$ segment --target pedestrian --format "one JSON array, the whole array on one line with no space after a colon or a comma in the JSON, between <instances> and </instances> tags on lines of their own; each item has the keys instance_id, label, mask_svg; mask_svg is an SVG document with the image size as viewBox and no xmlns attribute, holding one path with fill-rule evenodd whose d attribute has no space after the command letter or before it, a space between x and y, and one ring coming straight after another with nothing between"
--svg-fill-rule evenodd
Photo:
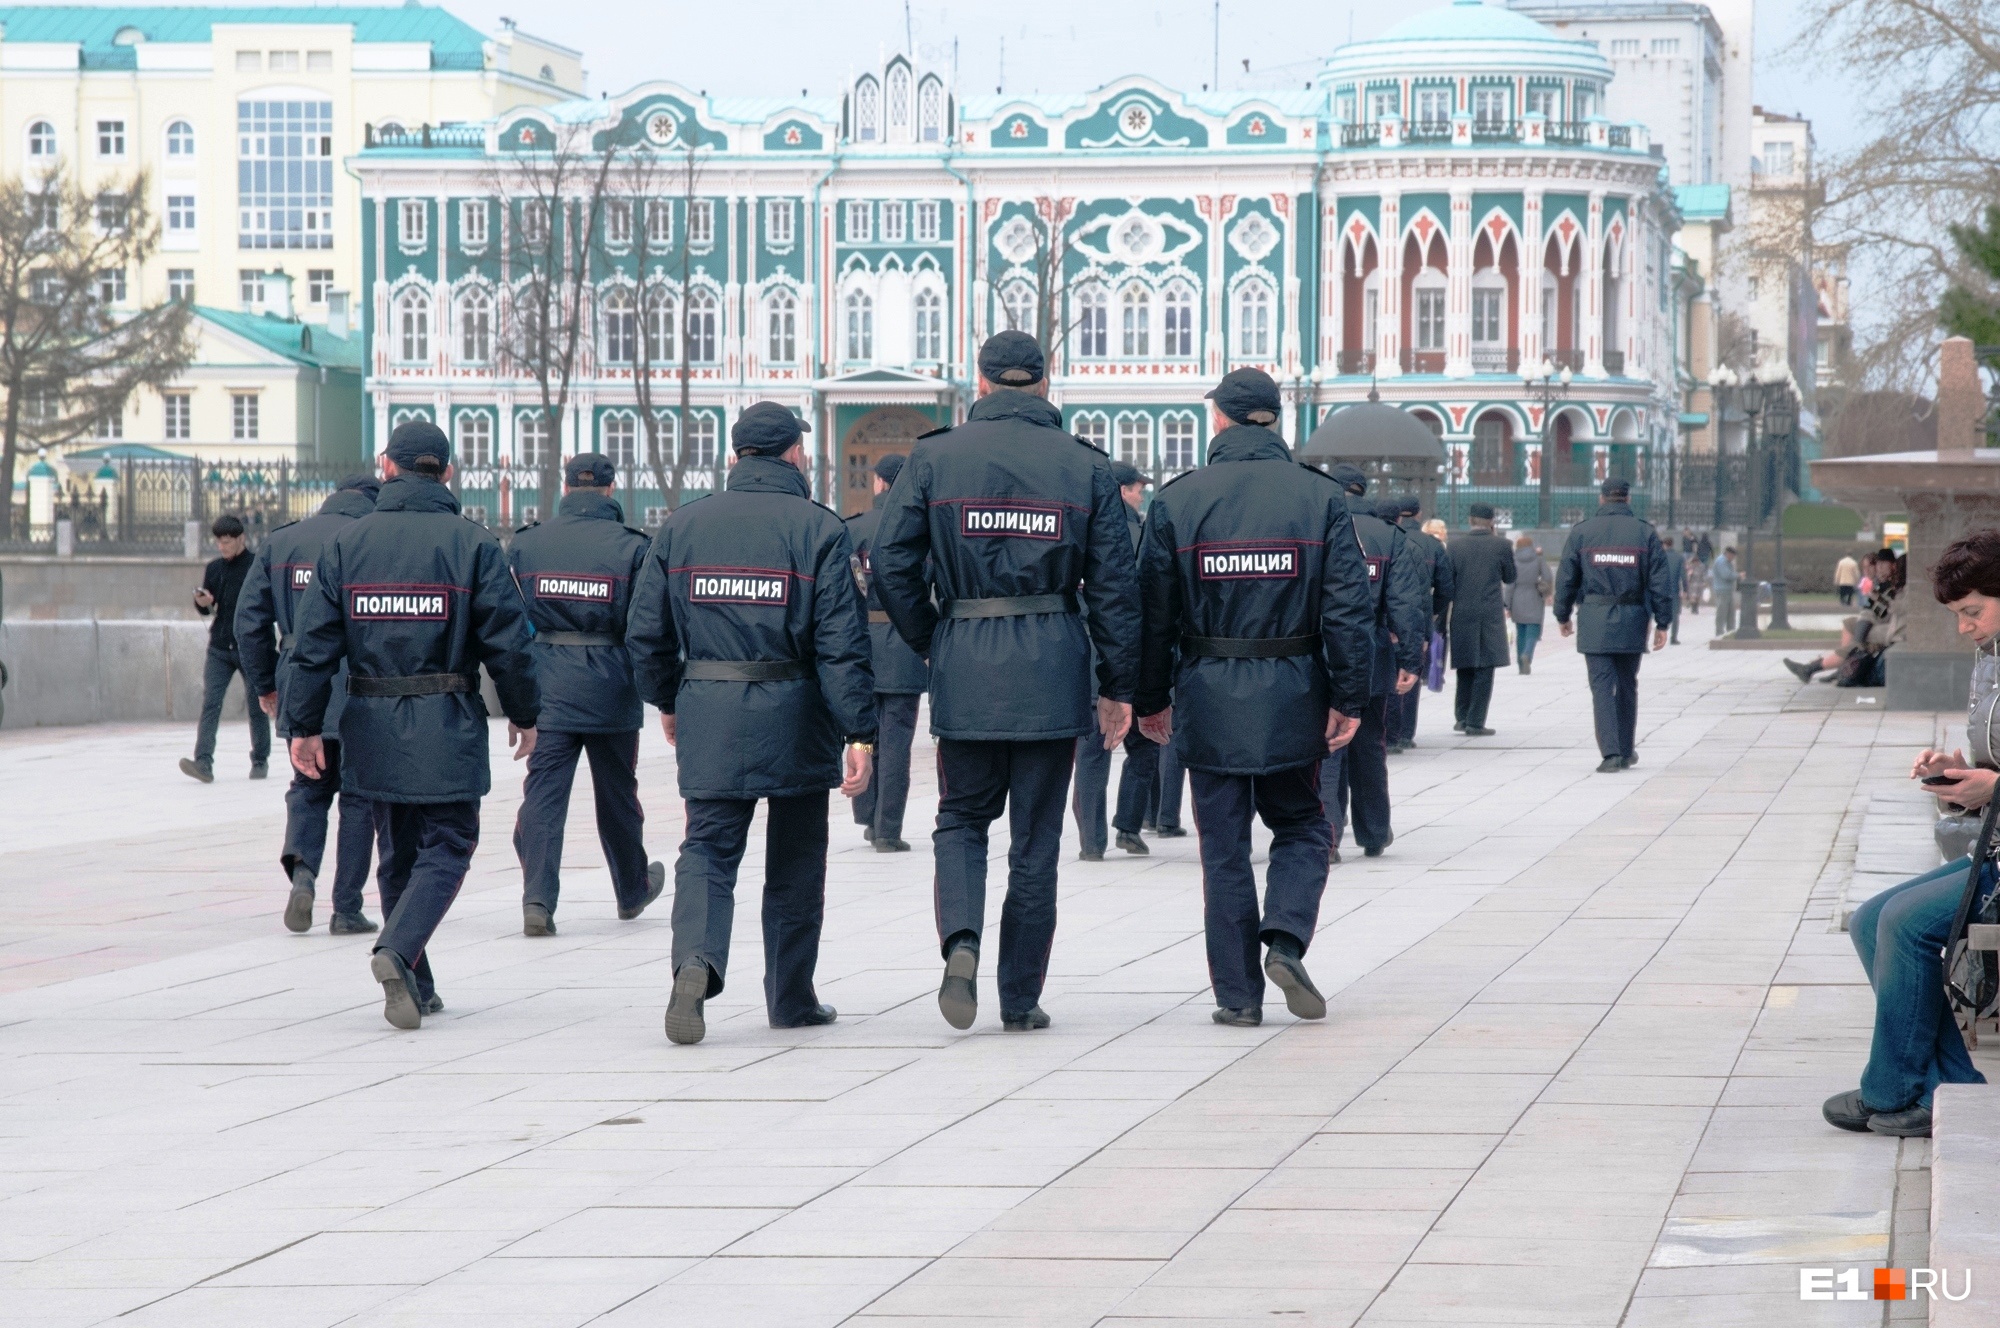
<instances>
[{"instance_id":1,"label":"pedestrian","mask_svg":"<svg viewBox=\"0 0 2000 1328\"><path fill-rule=\"evenodd\" d=\"M1834 574L1834 582L1840 604L1844 607L1854 604L1861 575L1860 563L1850 554L1843 554L1837 562Z\"/></svg>"},{"instance_id":2,"label":"pedestrian","mask_svg":"<svg viewBox=\"0 0 2000 1328\"><path fill-rule=\"evenodd\" d=\"M1134 725L1129 727L1122 744L1124 752L1111 826L1117 846L1128 853L1143 856L1150 852L1141 832L1147 822L1154 820L1157 804L1157 791L1166 747L1149 739ZM1137 468L1125 462L1113 462L1114 478L1126 509L1127 532L1132 537L1135 561L1142 543L1145 479Z\"/></svg>"},{"instance_id":3,"label":"pedestrian","mask_svg":"<svg viewBox=\"0 0 2000 1328\"><path fill-rule=\"evenodd\" d=\"M1558 569L1554 614L1564 638L1578 634L1578 651L1586 657L1596 735L1602 759L1597 772L1610 773L1636 766L1637 674L1647 643L1647 621L1653 621L1652 650L1664 649L1675 605L1666 552L1653 526L1634 515L1629 502L1629 480L1613 477L1600 484L1601 504L1596 514L1571 528Z\"/></svg>"},{"instance_id":4,"label":"pedestrian","mask_svg":"<svg viewBox=\"0 0 2000 1328\"><path fill-rule=\"evenodd\" d=\"M1515 625L1515 653L1518 670L1523 675L1531 674L1533 657L1544 626L1547 600L1553 585L1553 579L1545 559L1531 536L1524 534L1516 538L1514 548L1515 576L1510 590L1506 591L1509 615Z\"/></svg>"},{"instance_id":5,"label":"pedestrian","mask_svg":"<svg viewBox=\"0 0 2000 1328\"><path fill-rule=\"evenodd\" d=\"M871 647L878 736L870 783L851 803L852 814L876 852L908 852L911 846L901 837L909 787L911 751L921 697L928 688L928 661L912 652L891 623L874 588L872 552L883 503L905 464L905 454L887 454L877 461L873 478L873 505L869 511L846 519L854 554L856 582L864 597Z\"/></svg>"},{"instance_id":6,"label":"pedestrian","mask_svg":"<svg viewBox=\"0 0 2000 1328\"><path fill-rule=\"evenodd\" d=\"M1046 401L1045 361L1035 338L1011 329L989 339L978 352L978 396L965 423L918 440L883 512L874 555L878 594L904 640L932 661L931 725L938 742L941 798L935 835L934 905L944 970L939 1009L953 1028L970 1028L977 1011L977 974L985 914L988 826L1010 810L1009 887L1002 912L998 982L1003 1029L1022 1031L1050 1025L1040 1003L1055 930L1057 869L1063 810L1077 738L1092 731L1092 709L1106 750L1116 748L1129 727L1140 629L1135 563L1126 512L1106 456L1061 429L1061 413Z\"/></svg>"},{"instance_id":7,"label":"pedestrian","mask_svg":"<svg viewBox=\"0 0 2000 1328\"><path fill-rule=\"evenodd\" d=\"M1740 577L1735 562L1736 550L1732 546L1723 548L1721 555L1708 568L1708 578L1713 590L1715 606L1714 636L1720 637L1733 632L1736 627L1736 590Z\"/></svg>"},{"instance_id":8,"label":"pedestrian","mask_svg":"<svg viewBox=\"0 0 2000 1328\"><path fill-rule=\"evenodd\" d=\"M673 987L663 1024L669 1041L691 1045L706 1036L705 1002L725 989L738 872L758 801L768 801L762 921L767 1018L774 1029L829 1025L838 1013L817 998L814 979L823 922L831 788L853 798L867 786L876 734L869 640L861 598L853 590L853 548L842 519L810 498L802 436L810 426L776 402L757 402L743 411L730 432L736 458L723 493L683 506L662 524L641 571L625 633L642 697L659 707L664 735L676 749L679 787L686 805L686 835L675 868Z\"/></svg>"},{"instance_id":9,"label":"pedestrian","mask_svg":"<svg viewBox=\"0 0 2000 1328\"><path fill-rule=\"evenodd\" d=\"M1106 748L1101 731L1094 729L1076 740L1071 808L1081 842L1080 861L1102 861L1111 830L1106 827L1112 751ZM1122 742L1125 753L1113 823L1117 846L1131 855L1145 855L1150 852L1140 833L1151 796L1151 781L1157 770L1157 748L1130 726ZM1136 557L1144 524L1139 512L1145 485L1142 473L1128 462L1112 461L1112 474L1124 507L1125 526ZM1135 770L1135 750L1145 753L1136 759L1144 765L1143 775Z\"/></svg>"},{"instance_id":10,"label":"pedestrian","mask_svg":"<svg viewBox=\"0 0 2000 1328\"><path fill-rule=\"evenodd\" d=\"M230 681L242 669L236 635L236 620L241 590L254 564L241 519L225 513L212 523L211 530L222 555L206 564L202 584L192 596L199 615L212 618L203 675L204 695L194 755L178 761L181 772L204 783L213 783L213 759L221 714ZM245 675L246 705L251 741L251 780L267 779L270 748L270 723Z\"/></svg>"},{"instance_id":11,"label":"pedestrian","mask_svg":"<svg viewBox=\"0 0 2000 1328\"><path fill-rule=\"evenodd\" d=\"M1322 791L1328 798L1334 850L1339 847L1350 808L1355 838L1367 857L1380 857L1394 839L1387 774L1388 708L1391 697L1415 690L1423 640L1429 635L1432 607L1432 578L1400 528L1381 519L1366 500L1367 478L1356 466L1344 462L1333 467L1329 475L1345 496L1354 532L1361 546L1374 601L1374 649L1368 701L1360 713L1355 740L1327 757L1321 774Z\"/></svg>"},{"instance_id":12,"label":"pedestrian","mask_svg":"<svg viewBox=\"0 0 2000 1328\"><path fill-rule=\"evenodd\" d=\"M237 606L235 630L245 682L262 714L279 720L279 736L289 742L292 733L280 717L301 600L313 590L317 566L327 544L373 510L381 481L365 472L343 480L313 516L275 528L267 535L243 584ZM280 864L290 888L283 919L288 929L301 934L312 927L317 878L323 861L330 811L338 801L339 819L330 934L373 934L378 925L363 913L363 889L378 836L387 859L387 822L370 802L342 784L340 739L324 738L325 767L317 777L295 769L286 796L287 819ZM337 735L347 692L347 670L344 658L335 669L322 730Z\"/></svg>"},{"instance_id":13,"label":"pedestrian","mask_svg":"<svg viewBox=\"0 0 2000 1328\"><path fill-rule=\"evenodd\" d=\"M1296 465L1287 446L1269 427L1282 410L1277 385L1259 369L1237 369L1213 390L1213 429L1206 464L1166 485L1152 504L1143 556L1145 635L1138 709L1153 741L1177 740L1189 771L1202 865L1206 948L1217 1024L1260 1025L1266 976L1279 987L1295 1017L1324 1018L1327 1006L1302 963L1315 934L1333 836L1319 788L1322 759L1353 741L1368 707L1380 586L1371 582L1342 487ZM1251 860L1253 813L1272 832L1261 912Z\"/></svg>"},{"instance_id":14,"label":"pedestrian","mask_svg":"<svg viewBox=\"0 0 2000 1328\"><path fill-rule=\"evenodd\" d=\"M1682 564L1683 590L1682 600L1685 609L1689 614L1698 613L1704 601L1708 578L1708 568L1691 553L1677 555Z\"/></svg>"},{"instance_id":15,"label":"pedestrian","mask_svg":"<svg viewBox=\"0 0 2000 1328\"><path fill-rule=\"evenodd\" d=\"M1711 565L1715 557L1709 531L1704 531L1700 534L1695 551L1697 560L1706 565Z\"/></svg>"},{"instance_id":16,"label":"pedestrian","mask_svg":"<svg viewBox=\"0 0 2000 1328\"><path fill-rule=\"evenodd\" d=\"M1496 669L1509 661L1503 586L1514 584L1517 566L1512 548L1495 530L1495 509L1482 501L1468 507L1469 529L1452 536L1446 550L1453 563L1455 587L1449 622L1451 664L1456 673L1454 730L1469 736L1493 736L1496 731L1486 726Z\"/></svg>"},{"instance_id":17,"label":"pedestrian","mask_svg":"<svg viewBox=\"0 0 2000 1328\"><path fill-rule=\"evenodd\" d=\"M382 458L385 478L374 509L325 544L309 592L297 605L291 681L283 706L294 769L320 779L328 769L323 725L340 661L349 663L348 694L338 729L341 786L382 805L389 824L389 852L378 877L386 919L371 956L371 973L384 990L384 1016L394 1028L418 1029L424 1014L442 1010L426 948L461 887L479 836L479 801L490 789L487 715L476 671L482 661L493 681L518 761L533 753L540 705L525 610L499 542L479 524L465 519L447 482L452 472L450 441L436 425L420 417L396 426Z\"/></svg>"},{"instance_id":18,"label":"pedestrian","mask_svg":"<svg viewBox=\"0 0 2000 1328\"><path fill-rule=\"evenodd\" d=\"M537 741L527 767L513 839L523 878L523 934L532 937L555 935L560 869L571 790L580 756L589 759L598 839L605 856L620 921L636 920L664 890L665 866L646 855L636 769L644 715L624 640L631 595L650 542L644 532L624 524L623 508L612 497L617 471L608 456L586 452L572 457L563 466L565 489L554 518L520 527L510 544L507 557L535 632L532 651L542 699Z\"/></svg>"},{"instance_id":19,"label":"pedestrian","mask_svg":"<svg viewBox=\"0 0 2000 1328\"><path fill-rule=\"evenodd\" d=\"M1671 617L1669 631L1669 644L1679 645L1679 631L1681 615L1681 604L1684 587L1683 562L1680 556L1667 549L1663 541L1663 550L1665 554L1664 573L1664 582L1668 595L1669 610Z\"/></svg>"},{"instance_id":20,"label":"pedestrian","mask_svg":"<svg viewBox=\"0 0 2000 1328\"><path fill-rule=\"evenodd\" d=\"M1432 657L1432 640L1448 620L1450 602L1455 590L1452 566L1442 540L1432 536L1418 520L1422 501L1412 494L1385 501L1378 515L1402 528L1411 551L1427 568L1431 592L1431 612L1425 626L1418 675L1420 681L1427 675ZM1402 694L1391 693L1388 703L1390 755L1400 754L1413 748L1423 687L1417 686Z\"/></svg>"}]
</instances>

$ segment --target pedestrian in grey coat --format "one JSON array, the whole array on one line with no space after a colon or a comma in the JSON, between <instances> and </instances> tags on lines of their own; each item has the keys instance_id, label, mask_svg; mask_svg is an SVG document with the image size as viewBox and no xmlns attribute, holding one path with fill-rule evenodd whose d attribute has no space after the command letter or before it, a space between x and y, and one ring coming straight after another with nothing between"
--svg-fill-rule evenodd
<instances>
[{"instance_id":1,"label":"pedestrian in grey coat","mask_svg":"<svg viewBox=\"0 0 2000 1328\"><path fill-rule=\"evenodd\" d=\"M1447 548L1454 568L1455 594L1450 613L1450 646L1452 667L1457 671L1454 730L1473 736L1491 736L1495 731L1485 726L1495 670L1509 662L1504 585L1512 585L1517 577L1513 551L1506 539L1494 532L1494 511L1490 505L1475 502L1469 510L1471 528L1452 537Z\"/></svg>"},{"instance_id":2,"label":"pedestrian in grey coat","mask_svg":"<svg viewBox=\"0 0 2000 1328\"><path fill-rule=\"evenodd\" d=\"M1547 598L1553 587L1553 577L1544 557L1530 536L1522 535L1516 540L1514 549L1515 577L1511 589L1507 592L1508 612L1515 625L1515 654L1519 672L1524 675L1531 673L1533 655L1542 632L1546 613Z\"/></svg>"}]
</instances>

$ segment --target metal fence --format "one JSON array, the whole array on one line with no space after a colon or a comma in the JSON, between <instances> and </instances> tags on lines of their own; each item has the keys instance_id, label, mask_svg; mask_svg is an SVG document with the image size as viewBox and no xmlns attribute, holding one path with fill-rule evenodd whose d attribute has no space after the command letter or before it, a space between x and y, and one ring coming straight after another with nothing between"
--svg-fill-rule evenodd
<instances>
[{"instance_id":1,"label":"metal fence","mask_svg":"<svg viewBox=\"0 0 2000 1328\"><path fill-rule=\"evenodd\" d=\"M55 484L46 514L32 502L14 504L9 538L0 542L0 551L39 554L60 553L58 538L66 533L70 552L81 555L161 556L184 553L187 548L189 523L195 523L201 548L214 548L207 527L225 512L241 518L254 548L268 530L312 514L333 490L344 473L340 468L293 462L215 462L192 458L133 458L111 461L89 478L74 476Z\"/></svg>"}]
</instances>

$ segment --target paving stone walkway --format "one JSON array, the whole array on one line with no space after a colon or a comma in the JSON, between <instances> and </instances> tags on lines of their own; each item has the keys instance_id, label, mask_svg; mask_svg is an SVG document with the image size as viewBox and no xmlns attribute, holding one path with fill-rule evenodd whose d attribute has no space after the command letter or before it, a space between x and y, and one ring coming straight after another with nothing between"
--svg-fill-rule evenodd
<instances>
[{"instance_id":1,"label":"paving stone walkway","mask_svg":"<svg viewBox=\"0 0 2000 1328\"><path fill-rule=\"evenodd\" d=\"M383 1025L361 938L281 930L281 783L245 782L242 727L225 730L213 787L174 773L191 733L155 726L0 734L0 1140L0 1318L20 1324L432 1326L949 1324L1676 1325L1883 1324L1883 1305L1799 1302L1798 1267L1922 1263L1929 1146L1831 1131L1819 1101L1857 1079L1871 1002L1846 937L1829 929L1872 790L1892 785L1940 720L1843 706L1795 685L1768 652L1708 652L1696 627L1644 667L1640 768L1598 777L1581 660L1551 639L1533 676L1499 678L1491 740L1456 739L1445 698L1427 698L1418 750L1392 762L1398 839L1387 856L1335 868L1309 963L1332 1008L1324 1024L1299 1024L1274 1003L1261 1030L1210 1024L1194 839L1155 841L1153 856L1082 865L1068 846L1045 1034L1003 1035L992 1007L967 1035L939 1019L926 842L936 791L920 737L909 856L876 855L837 820L820 988L842 1019L823 1031L772 1032L762 1016L755 905L762 832L754 833L730 989L710 1004L709 1041L678 1049L660 1032L671 950L665 904L634 924L617 923L579 778L556 938L522 938L510 834L520 774L501 754L473 875L432 951L448 1013L405 1035ZM650 730L640 763L655 855L670 860L681 823L669 748Z\"/></svg>"}]
</instances>

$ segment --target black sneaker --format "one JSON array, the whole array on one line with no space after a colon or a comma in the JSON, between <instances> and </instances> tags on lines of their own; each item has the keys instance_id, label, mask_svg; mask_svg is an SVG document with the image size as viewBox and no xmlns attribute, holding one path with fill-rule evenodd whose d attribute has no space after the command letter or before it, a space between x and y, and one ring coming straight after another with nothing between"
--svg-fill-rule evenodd
<instances>
[{"instance_id":1,"label":"black sneaker","mask_svg":"<svg viewBox=\"0 0 2000 1328\"><path fill-rule=\"evenodd\" d=\"M665 1033L671 1042L683 1045L699 1043L705 1036L704 1006L711 972L705 962L695 959L683 966L676 975L664 1020Z\"/></svg>"},{"instance_id":2,"label":"black sneaker","mask_svg":"<svg viewBox=\"0 0 2000 1328\"><path fill-rule=\"evenodd\" d=\"M1033 1031L1050 1027L1050 1017L1037 1004L1026 1011L1015 1014L1002 1014L1002 1026L1005 1031Z\"/></svg>"},{"instance_id":3,"label":"black sneaker","mask_svg":"<svg viewBox=\"0 0 2000 1328\"><path fill-rule=\"evenodd\" d=\"M1874 1114L1863 1102L1859 1089L1833 1095L1822 1105L1822 1114L1829 1124L1847 1131L1864 1133L1869 1131L1869 1121Z\"/></svg>"},{"instance_id":4,"label":"black sneaker","mask_svg":"<svg viewBox=\"0 0 2000 1328\"><path fill-rule=\"evenodd\" d=\"M371 973L384 989L384 1018L394 1027L405 1030L420 1029L425 1001L421 1000L414 975L399 955L388 949L378 949L371 955Z\"/></svg>"},{"instance_id":5,"label":"black sneaker","mask_svg":"<svg viewBox=\"0 0 2000 1328\"><path fill-rule=\"evenodd\" d=\"M1115 840L1116 846L1130 854L1143 856L1149 854L1150 849L1139 835L1126 832L1118 832Z\"/></svg>"},{"instance_id":6,"label":"black sneaker","mask_svg":"<svg viewBox=\"0 0 2000 1328\"><path fill-rule=\"evenodd\" d=\"M434 994L424 1006L424 1014L429 1015L444 1013L445 1007L440 995Z\"/></svg>"},{"instance_id":7,"label":"black sneaker","mask_svg":"<svg viewBox=\"0 0 2000 1328\"><path fill-rule=\"evenodd\" d=\"M205 784L213 783L214 778L213 774L212 763L182 757L179 762L179 768L182 773Z\"/></svg>"},{"instance_id":8,"label":"black sneaker","mask_svg":"<svg viewBox=\"0 0 2000 1328\"><path fill-rule=\"evenodd\" d=\"M1932 1111L1918 1104L1897 1112L1877 1113L1869 1117L1867 1128L1874 1133L1895 1137L1918 1138L1929 1138L1932 1134Z\"/></svg>"},{"instance_id":9,"label":"black sneaker","mask_svg":"<svg viewBox=\"0 0 2000 1328\"><path fill-rule=\"evenodd\" d=\"M862 831L863 837L865 842L872 842L875 836L871 826L863 826Z\"/></svg>"},{"instance_id":10,"label":"black sneaker","mask_svg":"<svg viewBox=\"0 0 2000 1328\"><path fill-rule=\"evenodd\" d=\"M1327 1009L1325 1000L1313 984L1302 963L1302 957L1288 952L1288 948L1274 945L1268 949L1264 965L1266 976L1284 992L1288 1010L1298 1018L1311 1020L1324 1019Z\"/></svg>"},{"instance_id":11,"label":"black sneaker","mask_svg":"<svg viewBox=\"0 0 2000 1328\"><path fill-rule=\"evenodd\" d=\"M1382 856L1385 850L1386 845L1375 845L1371 846L1364 846L1364 856L1367 858L1376 858Z\"/></svg>"},{"instance_id":12,"label":"black sneaker","mask_svg":"<svg viewBox=\"0 0 2000 1328\"><path fill-rule=\"evenodd\" d=\"M1341 850L1339 844L1335 844L1330 847L1329 854L1329 865L1336 865L1342 862Z\"/></svg>"},{"instance_id":13,"label":"black sneaker","mask_svg":"<svg viewBox=\"0 0 2000 1328\"><path fill-rule=\"evenodd\" d=\"M1189 832L1185 828L1177 826L1158 827L1154 833L1160 838L1174 838L1187 837Z\"/></svg>"},{"instance_id":14,"label":"black sneaker","mask_svg":"<svg viewBox=\"0 0 2000 1328\"><path fill-rule=\"evenodd\" d=\"M312 869L301 863L294 866L291 876L292 886L283 916L285 926L293 933L308 932L312 926L316 879Z\"/></svg>"},{"instance_id":15,"label":"black sneaker","mask_svg":"<svg viewBox=\"0 0 2000 1328\"><path fill-rule=\"evenodd\" d=\"M1614 773L1622 771L1625 767L1622 755L1612 755L1604 757L1597 768L1597 773Z\"/></svg>"},{"instance_id":16,"label":"black sneaker","mask_svg":"<svg viewBox=\"0 0 2000 1328\"><path fill-rule=\"evenodd\" d=\"M1475 736L1480 737L1495 736L1497 731L1491 728L1482 726L1474 727L1470 726L1460 730L1467 736Z\"/></svg>"},{"instance_id":17,"label":"black sneaker","mask_svg":"<svg viewBox=\"0 0 2000 1328\"><path fill-rule=\"evenodd\" d=\"M1810 682L1816 673L1820 671L1817 663L1806 663L1784 658L1783 662L1786 668L1791 672L1802 682Z\"/></svg>"},{"instance_id":18,"label":"black sneaker","mask_svg":"<svg viewBox=\"0 0 2000 1328\"><path fill-rule=\"evenodd\" d=\"M1079 860L1085 862L1101 862L1105 859L1102 851L1093 851L1085 849L1079 852Z\"/></svg>"},{"instance_id":19,"label":"black sneaker","mask_svg":"<svg viewBox=\"0 0 2000 1328\"><path fill-rule=\"evenodd\" d=\"M1212 1012L1212 1021L1218 1024L1230 1026L1254 1027L1261 1025L1262 1017L1261 1008L1255 1007L1237 1008L1221 1007Z\"/></svg>"},{"instance_id":20,"label":"black sneaker","mask_svg":"<svg viewBox=\"0 0 2000 1328\"><path fill-rule=\"evenodd\" d=\"M557 934L557 928L547 907L537 904L525 904L523 908L523 934L530 937L551 936Z\"/></svg>"},{"instance_id":21,"label":"black sneaker","mask_svg":"<svg viewBox=\"0 0 2000 1328\"><path fill-rule=\"evenodd\" d=\"M263 780L268 778L268 761L252 761L249 777L252 780Z\"/></svg>"},{"instance_id":22,"label":"black sneaker","mask_svg":"<svg viewBox=\"0 0 2000 1328\"><path fill-rule=\"evenodd\" d=\"M620 920L628 921L637 919L663 892L666 876L666 868L662 862L651 862L647 868L648 882L648 891L638 904L630 908L620 907L617 914Z\"/></svg>"},{"instance_id":23,"label":"black sneaker","mask_svg":"<svg viewBox=\"0 0 2000 1328\"><path fill-rule=\"evenodd\" d=\"M876 852L883 853L909 852L912 846L906 841L896 837L881 836L873 839L873 845Z\"/></svg>"},{"instance_id":24,"label":"black sneaker","mask_svg":"<svg viewBox=\"0 0 2000 1328\"><path fill-rule=\"evenodd\" d=\"M969 941L960 941L947 956L945 972L938 995L939 1008L948 1024L959 1031L970 1028L975 1020L977 1011L977 976L979 953L977 946Z\"/></svg>"},{"instance_id":25,"label":"black sneaker","mask_svg":"<svg viewBox=\"0 0 2000 1328\"><path fill-rule=\"evenodd\" d=\"M1636 767L1639 763L1636 753L1625 755L1622 759L1622 764L1625 769L1630 769Z\"/></svg>"},{"instance_id":26,"label":"black sneaker","mask_svg":"<svg viewBox=\"0 0 2000 1328\"><path fill-rule=\"evenodd\" d=\"M837 1021L837 1012L834 1007L822 1003L817 1005L805 1015L793 1021L782 1023L774 1019L769 1022L773 1029L793 1029L828 1025Z\"/></svg>"},{"instance_id":27,"label":"black sneaker","mask_svg":"<svg viewBox=\"0 0 2000 1328\"><path fill-rule=\"evenodd\" d=\"M378 931L378 925L371 919L360 913L336 913L330 919L328 929L330 934L368 934Z\"/></svg>"}]
</instances>

